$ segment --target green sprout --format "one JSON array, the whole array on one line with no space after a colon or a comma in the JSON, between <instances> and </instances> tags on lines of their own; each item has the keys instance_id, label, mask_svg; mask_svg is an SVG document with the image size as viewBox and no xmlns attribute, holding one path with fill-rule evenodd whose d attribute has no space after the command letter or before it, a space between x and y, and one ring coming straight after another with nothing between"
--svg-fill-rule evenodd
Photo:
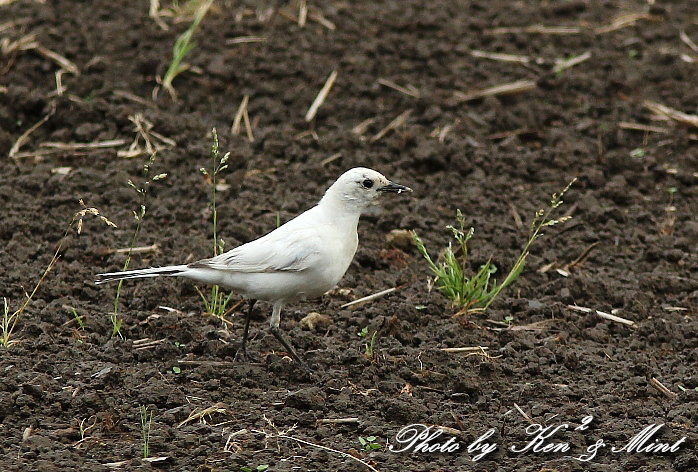
<instances>
[{"instance_id":1,"label":"green sprout","mask_svg":"<svg viewBox=\"0 0 698 472\"><path fill-rule=\"evenodd\" d=\"M367 358L373 358L374 354L374 342L378 331L374 331L371 337L369 342L365 343L364 346L365 350L364 355Z\"/></svg>"},{"instance_id":2,"label":"green sprout","mask_svg":"<svg viewBox=\"0 0 698 472\"><path fill-rule=\"evenodd\" d=\"M383 448L381 444L375 443L376 437L374 436L368 436L364 438L359 435L358 440L363 448L367 451L371 451Z\"/></svg>"},{"instance_id":3,"label":"green sprout","mask_svg":"<svg viewBox=\"0 0 698 472\"><path fill-rule=\"evenodd\" d=\"M76 308L71 308L74 318L76 321L78 325L80 330L84 331L85 327L84 322L80 316L75 309Z\"/></svg>"},{"instance_id":4,"label":"green sprout","mask_svg":"<svg viewBox=\"0 0 698 472\"><path fill-rule=\"evenodd\" d=\"M141 432L142 432L142 446L143 458L148 458L150 454L149 446L150 444L150 435L152 422L152 418L153 412L148 410L145 405L141 405L140 408Z\"/></svg>"},{"instance_id":5,"label":"green sprout","mask_svg":"<svg viewBox=\"0 0 698 472\"><path fill-rule=\"evenodd\" d=\"M644 149L640 148L635 148L637 149L633 149L630 153L630 156L637 159L643 158L645 156L646 152Z\"/></svg>"},{"instance_id":6,"label":"green sprout","mask_svg":"<svg viewBox=\"0 0 698 472\"><path fill-rule=\"evenodd\" d=\"M167 90L173 100L176 100L176 93L172 84L173 79L189 68L188 64L181 63L190 51L191 52L196 46L196 42L192 42L192 37L212 4L214 0L205 0L196 11L194 18L189 28L176 39L173 48L173 58L162 80L162 87Z\"/></svg>"}]
</instances>

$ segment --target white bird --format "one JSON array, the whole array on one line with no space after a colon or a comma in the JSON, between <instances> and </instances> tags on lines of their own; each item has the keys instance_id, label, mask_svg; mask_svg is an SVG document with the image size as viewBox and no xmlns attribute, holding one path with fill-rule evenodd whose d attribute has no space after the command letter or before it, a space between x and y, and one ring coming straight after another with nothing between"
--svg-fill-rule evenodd
<instances>
[{"instance_id":1,"label":"white bird","mask_svg":"<svg viewBox=\"0 0 698 472\"><path fill-rule=\"evenodd\" d=\"M390 192L412 192L410 188L392 182L378 172L367 168L354 168L345 172L331 185L317 205L294 218L266 235L217 256L188 264L99 274L97 284L115 280L163 276L185 277L200 282L227 287L248 300L249 304L240 348L247 359L253 359L246 350L252 309L257 300L271 302L273 306L270 322L270 331L299 364L307 370L307 366L281 334L279 328L281 310L286 305L301 299L318 297L335 286L346 272L355 254L358 244L357 227L360 215L380 194Z\"/></svg>"}]
</instances>

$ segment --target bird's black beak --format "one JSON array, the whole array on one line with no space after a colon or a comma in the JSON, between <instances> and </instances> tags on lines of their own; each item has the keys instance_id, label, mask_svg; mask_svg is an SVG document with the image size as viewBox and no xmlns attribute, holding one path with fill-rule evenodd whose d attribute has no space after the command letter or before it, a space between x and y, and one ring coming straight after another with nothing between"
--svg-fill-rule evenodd
<instances>
[{"instance_id":1,"label":"bird's black beak","mask_svg":"<svg viewBox=\"0 0 698 472\"><path fill-rule=\"evenodd\" d=\"M389 192L396 193L408 192L412 192L412 189L408 187L391 182L381 188L380 187L380 191L385 193Z\"/></svg>"}]
</instances>

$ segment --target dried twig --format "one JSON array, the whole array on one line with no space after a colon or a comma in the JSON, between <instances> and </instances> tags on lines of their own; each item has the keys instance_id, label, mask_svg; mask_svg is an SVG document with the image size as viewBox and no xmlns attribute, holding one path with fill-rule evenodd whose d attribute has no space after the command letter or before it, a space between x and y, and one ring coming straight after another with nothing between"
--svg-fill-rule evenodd
<instances>
[{"instance_id":1,"label":"dried twig","mask_svg":"<svg viewBox=\"0 0 698 472\"><path fill-rule=\"evenodd\" d=\"M647 100L643 102L643 106L660 117L665 120L672 120L691 127L698 127L698 115L687 114L654 101Z\"/></svg>"},{"instance_id":2,"label":"dried twig","mask_svg":"<svg viewBox=\"0 0 698 472\"><path fill-rule=\"evenodd\" d=\"M238 453L243 449L233 441L230 441L235 437L249 433L248 429L242 429L235 432L230 433L223 449L224 452L234 453Z\"/></svg>"},{"instance_id":3,"label":"dried twig","mask_svg":"<svg viewBox=\"0 0 698 472\"><path fill-rule=\"evenodd\" d=\"M451 130L460 123L460 119L456 119L453 123L448 124L441 127L437 126L430 135L430 137L437 138L440 143L444 142L446 137Z\"/></svg>"},{"instance_id":4,"label":"dried twig","mask_svg":"<svg viewBox=\"0 0 698 472\"><path fill-rule=\"evenodd\" d=\"M328 78L325 83L323 87L316 97L305 116L305 121L308 122L312 121L314 119L319 108L324 102L330 90L336 79L338 74L338 70L333 70Z\"/></svg>"},{"instance_id":5,"label":"dried twig","mask_svg":"<svg viewBox=\"0 0 698 472\"><path fill-rule=\"evenodd\" d=\"M531 59L527 56L517 55L498 53L492 53L484 51L478 50L471 50L470 53L473 57L484 58L497 61L506 62L511 62L524 64L528 64Z\"/></svg>"},{"instance_id":6,"label":"dried twig","mask_svg":"<svg viewBox=\"0 0 698 472\"><path fill-rule=\"evenodd\" d=\"M550 319L546 319L539 321L530 323L526 325L518 325L510 326L508 329L512 331L542 331L547 328L549 324L553 323L556 320ZM493 328L496 330L498 328Z\"/></svg>"},{"instance_id":7,"label":"dried twig","mask_svg":"<svg viewBox=\"0 0 698 472\"><path fill-rule=\"evenodd\" d=\"M177 427L178 428L190 422L195 420L199 420L200 422L205 423L204 416L210 416L215 413L219 413L227 415L232 415L225 404L219 402L207 408L201 410L197 408L189 414L188 418L178 424Z\"/></svg>"},{"instance_id":8,"label":"dried twig","mask_svg":"<svg viewBox=\"0 0 698 472\"><path fill-rule=\"evenodd\" d=\"M374 117L366 119L357 125L351 130L352 134L354 134L358 136L362 136L372 124L374 124L377 120L378 119Z\"/></svg>"},{"instance_id":9,"label":"dried twig","mask_svg":"<svg viewBox=\"0 0 698 472\"><path fill-rule=\"evenodd\" d=\"M222 367L229 368L239 364L234 362L220 361L195 360L186 359L181 359L176 362L183 365L189 365L198 366L203 365L215 367Z\"/></svg>"},{"instance_id":10,"label":"dried twig","mask_svg":"<svg viewBox=\"0 0 698 472\"><path fill-rule=\"evenodd\" d=\"M434 429L453 436L460 436L464 434L464 431L456 429L451 427L440 425L429 425L434 427Z\"/></svg>"},{"instance_id":11,"label":"dried twig","mask_svg":"<svg viewBox=\"0 0 698 472\"><path fill-rule=\"evenodd\" d=\"M640 20L656 20L656 17L643 13L631 13L627 14L621 15L613 19L609 25L604 26L594 29L595 34L603 34L627 27L631 26Z\"/></svg>"},{"instance_id":12,"label":"dried twig","mask_svg":"<svg viewBox=\"0 0 698 472\"><path fill-rule=\"evenodd\" d=\"M510 202L509 203L510 211L514 220L516 227L519 228L523 226L523 221L516 207Z\"/></svg>"},{"instance_id":13,"label":"dried twig","mask_svg":"<svg viewBox=\"0 0 698 472\"><path fill-rule=\"evenodd\" d=\"M518 405L519 404L514 403L515 409L531 424L535 424L535 421L521 409Z\"/></svg>"},{"instance_id":14,"label":"dried twig","mask_svg":"<svg viewBox=\"0 0 698 472\"><path fill-rule=\"evenodd\" d=\"M378 78L377 83L393 89L404 94L417 98L420 98L421 95L418 89L411 85L407 85L405 88L388 79Z\"/></svg>"},{"instance_id":15,"label":"dried twig","mask_svg":"<svg viewBox=\"0 0 698 472\"><path fill-rule=\"evenodd\" d=\"M576 306L577 305L567 305L567 308L578 312L585 313L594 313L603 318L612 321L627 325L633 327L637 327L637 325L634 321L623 318L607 313L589 308Z\"/></svg>"},{"instance_id":16,"label":"dried twig","mask_svg":"<svg viewBox=\"0 0 698 472\"><path fill-rule=\"evenodd\" d=\"M657 389L663 394L672 400L675 400L678 396L678 395L670 390L665 386L657 379L654 377L652 377L649 383Z\"/></svg>"},{"instance_id":17,"label":"dried twig","mask_svg":"<svg viewBox=\"0 0 698 472\"><path fill-rule=\"evenodd\" d=\"M116 96L121 97L151 108L157 108L157 105L151 101L142 98L130 92L122 90L116 90L112 93Z\"/></svg>"},{"instance_id":18,"label":"dried twig","mask_svg":"<svg viewBox=\"0 0 698 472\"><path fill-rule=\"evenodd\" d=\"M152 252L156 252L159 248L158 244L157 243L147 246L135 247L131 248L111 249L104 249L97 251L101 255L123 254L127 253L138 254L142 254Z\"/></svg>"},{"instance_id":19,"label":"dried twig","mask_svg":"<svg viewBox=\"0 0 698 472\"><path fill-rule=\"evenodd\" d=\"M0 32L13 28L18 25L27 23L31 20L28 18L24 18L24 19L6 22L0 24ZM9 4L8 3L4 3L2 2L7 2L11 3L15 0L0 0L0 6Z\"/></svg>"},{"instance_id":20,"label":"dried twig","mask_svg":"<svg viewBox=\"0 0 698 472\"><path fill-rule=\"evenodd\" d=\"M568 270L579 265L583 264L589 256L591 252L595 247L601 243L601 241L596 241L590 245L575 259L569 263L564 265L563 269L567 271Z\"/></svg>"},{"instance_id":21,"label":"dried twig","mask_svg":"<svg viewBox=\"0 0 698 472\"><path fill-rule=\"evenodd\" d=\"M241 127L241 122L245 121L244 122L249 142L254 142L254 137L253 137L247 108L249 100L249 96L245 95L242 100L234 118L234 119L231 131L233 135L239 135Z\"/></svg>"},{"instance_id":22,"label":"dried twig","mask_svg":"<svg viewBox=\"0 0 698 472\"><path fill-rule=\"evenodd\" d=\"M591 51L588 51L582 54L568 59L560 60L555 60L556 64L553 68L553 73L557 74L563 71L581 63L591 58L592 56Z\"/></svg>"},{"instance_id":23,"label":"dried twig","mask_svg":"<svg viewBox=\"0 0 698 472\"><path fill-rule=\"evenodd\" d=\"M348 418L340 418L334 419L330 418L320 419L317 420L317 423L322 424L342 424L359 423L359 418L357 417L352 417Z\"/></svg>"},{"instance_id":24,"label":"dried twig","mask_svg":"<svg viewBox=\"0 0 698 472\"><path fill-rule=\"evenodd\" d=\"M370 141L372 143L377 141L384 137L390 131L395 129L404 124L412 113L412 109L409 109L401 114L393 120L384 128L371 138Z\"/></svg>"},{"instance_id":25,"label":"dried twig","mask_svg":"<svg viewBox=\"0 0 698 472\"><path fill-rule=\"evenodd\" d=\"M378 470L363 460L352 455L329 447L317 444L297 438L292 436L289 436L281 431L279 434L273 435L266 434L268 438L273 438L275 437L285 439L289 439L297 442L303 444L325 450L331 452L339 454L344 457L359 462L370 470L374 472L379 472Z\"/></svg>"},{"instance_id":26,"label":"dried twig","mask_svg":"<svg viewBox=\"0 0 698 472\"><path fill-rule=\"evenodd\" d=\"M352 307L357 308L361 306L370 301L380 298L393 292L397 290L397 288L393 287L361 298L341 305L341 308L345 308Z\"/></svg>"},{"instance_id":27,"label":"dried twig","mask_svg":"<svg viewBox=\"0 0 698 472\"><path fill-rule=\"evenodd\" d=\"M682 42L688 46L689 48L698 53L698 45L694 42L691 39L685 32L684 30L681 30L680 34L680 38Z\"/></svg>"},{"instance_id":28,"label":"dried twig","mask_svg":"<svg viewBox=\"0 0 698 472\"><path fill-rule=\"evenodd\" d=\"M241 36L225 40L225 44L229 45L249 43L263 42L267 42L269 40L265 37L255 36Z\"/></svg>"},{"instance_id":29,"label":"dried twig","mask_svg":"<svg viewBox=\"0 0 698 472\"><path fill-rule=\"evenodd\" d=\"M47 122L50 118L55 113L56 109L55 103L51 103L51 108L47 114L36 123L32 126L19 137L12 147L9 152L9 157L14 158L17 154L19 150L27 141L30 135L37 129L42 125Z\"/></svg>"},{"instance_id":30,"label":"dried twig","mask_svg":"<svg viewBox=\"0 0 698 472\"><path fill-rule=\"evenodd\" d=\"M298 25L300 28L304 28L306 23L308 13L307 0L300 0L298 19Z\"/></svg>"},{"instance_id":31,"label":"dried twig","mask_svg":"<svg viewBox=\"0 0 698 472\"><path fill-rule=\"evenodd\" d=\"M510 83L502 84L484 89L467 92L455 92L454 95L459 101L470 101L488 96L505 95L517 94L526 92L536 88L536 81L526 79Z\"/></svg>"},{"instance_id":32,"label":"dried twig","mask_svg":"<svg viewBox=\"0 0 698 472\"><path fill-rule=\"evenodd\" d=\"M80 75L79 70L75 64L63 56L42 46L39 45L34 48L39 54L48 59L56 63L62 68L71 73L77 76Z\"/></svg>"},{"instance_id":33,"label":"dried twig","mask_svg":"<svg viewBox=\"0 0 698 472\"><path fill-rule=\"evenodd\" d=\"M538 131L526 128L520 128L518 129L505 131L491 134L486 137L490 140L495 140L504 139L516 136L527 135L538 135L539 133Z\"/></svg>"},{"instance_id":34,"label":"dried twig","mask_svg":"<svg viewBox=\"0 0 698 472\"><path fill-rule=\"evenodd\" d=\"M317 22L329 30L333 31L337 28L334 23L327 19L321 14L316 12L309 12L308 17L313 20Z\"/></svg>"},{"instance_id":35,"label":"dried twig","mask_svg":"<svg viewBox=\"0 0 698 472\"><path fill-rule=\"evenodd\" d=\"M133 142L127 150L123 150L117 151L117 156L125 158L132 158L144 153L150 155L165 148L176 146L176 142L152 130L153 124L144 118L140 112L128 117L134 125L134 131L136 135ZM140 140L144 140L145 150L141 145Z\"/></svg>"},{"instance_id":36,"label":"dried twig","mask_svg":"<svg viewBox=\"0 0 698 472\"><path fill-rule=\"evenodd\" d=\"M440 349L445 352L453 353L474 352L484 352L490 349L489 347L483 346L474 346L470 347L464 347L444 348Z\"/></svg>"},{"instance_id":37,"label":"dried twig","mask_svg":"<svg viewBox=\"0 0 698 472\"><path fill-rule=\"evenodd\" d=\"M148 349L153 348L165 341L165 339L151 340L148 338L138 340L134 341L133 344L134 350L139 351Z\"/></svg>"},{"instance_id":38,"label":"dried twig","mask_svg":"<svg viewBox=\"0 0 698 472\"><path fill-rule=\"evenodd\" d=\"M165 22L161 18L162 15L160 11L160 4L159 0L149 0L149 17L153 19L158 26L164 31L170 30Z\"/></svg>"},{"instance_id":39,"label":"dried twig","mask_svg":"<svg viewBox=\"0 0 698 472\"><path fill-rule=\"evenodd\" d=\"M640 124L641 123L622 122L618 122L618 128L623 129L636 131L651 132L661 133L665 134L669 133L669 129L662 127Z\"/></svg>"},{"instance_id":40,"label":"dried twig","mask_svg":"<svg viewBox=\"0 0 698 472\"><path fill-rule=\"evenodd\" d=\"M72 143L50 142L44 142L39 145L41 147L65 151L92 149L98 149L122 146L128 142L124 139L115 139L113 140L101 141L86 143Z\"/></svg>"},{"instance_id":41,"label":"dried twig","mask_svg":"<svg viewBox=\"0 0 698 472\"><path fill-rule=\"evenodd\" d=\"M320 166L324 167L325 166L330 163L339 158L342 157L342 153L336 153L323 160L320 162Z\"/></svg>"},{"instance_id":42,"label":"dried twig","mask_svg":"<svg viewBox=\"0 0 698 472\"><path fill-rule=\"evenodd\" d=\"M502 34L528 33L539 34L568 35L581 33L581 28L575 27L557 26L533 25L532 26L522 27L506 27L490 29L485 31L486 34L491 34L495 35Z\"/></svg>"},{"instance_id":43,"label":"dried twig","mask_svg":"<svg viewBox=\"0 0 698 472\"><path fill-rule=\"evenodd\" d=\"M35 49L40 45L36 40L34 34L30 34L22 37L16 40L12 41L8 38L3 38L0 42L0 52L4 55L8 55L16 53L21 51L25 51Z\"/></svg>"}]
</instances>

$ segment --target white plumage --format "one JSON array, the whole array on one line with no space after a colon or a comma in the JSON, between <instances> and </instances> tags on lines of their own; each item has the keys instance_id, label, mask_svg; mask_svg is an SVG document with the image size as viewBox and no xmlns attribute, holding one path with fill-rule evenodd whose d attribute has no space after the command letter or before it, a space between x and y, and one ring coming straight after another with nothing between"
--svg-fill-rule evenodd
<instances>
[{"instance_id":1,"label":"white plumage","mask_svg":"<svg viewBox=\"0 0 698 472\"><path fill-rule=\"evenodd\" d=\"M362 211L382 193L412 191L407 187L392 183L381 174L368 168L354 168L342 174L328 190L318 204L268 234L213 258L201 260L190 264L98 274L97 284L123 279L163 276L179 276L210 284L221 285L250 300L241 349L249 359L246 347L250 314L256 299L274 303L270 324L271 331L301 365L308 368L278 331L281 310L284 305L301 299L318 297L336 285L349 267L358 246L357 224Z\"/></svg>"}]
</instances>

